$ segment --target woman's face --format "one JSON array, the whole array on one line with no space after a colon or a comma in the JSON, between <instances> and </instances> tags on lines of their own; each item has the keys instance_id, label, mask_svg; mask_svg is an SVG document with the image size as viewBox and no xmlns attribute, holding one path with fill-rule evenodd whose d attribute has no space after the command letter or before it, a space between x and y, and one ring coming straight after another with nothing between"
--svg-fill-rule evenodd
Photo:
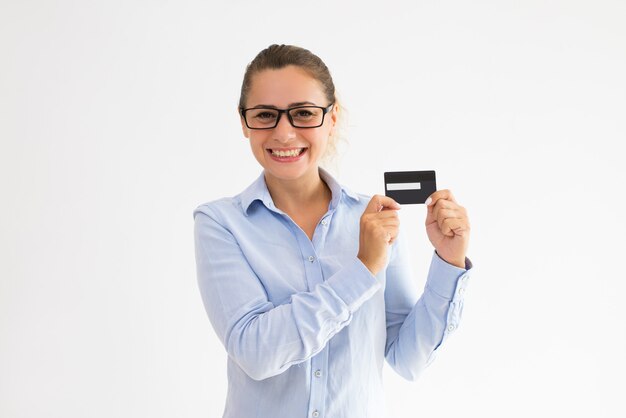
<instances>
[{"instance_id":1,"label":"woman's face","mask_svg":"<svg viewBox=\"0 0 626 418\"><path fill-rule=\"evenodd\" d=\"M296 180L307 175L317 174L318 162L324 153L328 139L334 128L338 116L334 105L330 112L325 115L323 125L317 128L296 128L291 125L286 114L282 114L277 126L273 129L259 130L249 129L241 117L243 133L249 141L254 156L265 170L266 175L283 180ZM253 76L251 87L245 108L274 106L279 109L285 109L299 104L326 107L330 104L325 97L320 83L297 66L288 66L277 70L265 70ZM283 156L288 151L292 156ZM293 157L294 151L301 153Z\"/></svg>"}]
</instances>

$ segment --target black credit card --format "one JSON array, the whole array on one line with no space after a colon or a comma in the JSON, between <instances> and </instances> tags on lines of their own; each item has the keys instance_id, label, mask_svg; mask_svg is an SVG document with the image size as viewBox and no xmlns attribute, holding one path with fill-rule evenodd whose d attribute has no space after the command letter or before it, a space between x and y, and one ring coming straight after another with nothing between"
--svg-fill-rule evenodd
<instances>
[{"instance_id":1,"label":"black credit card","mask_svg":"<svg viewBox=\"0 0 626 418\"><path fill-rule=\"evenodd\" d=\"M393 199L400 204L423 204L430 195L436 191L435 171L404 171L400 172L384 172L385 191L385 195Z\"/></svg>"}]
</instances>

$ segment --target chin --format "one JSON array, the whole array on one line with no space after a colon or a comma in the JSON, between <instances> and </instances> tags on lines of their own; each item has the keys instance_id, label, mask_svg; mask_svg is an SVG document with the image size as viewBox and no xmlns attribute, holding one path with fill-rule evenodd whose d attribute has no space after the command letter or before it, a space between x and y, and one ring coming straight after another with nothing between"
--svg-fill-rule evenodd
<instances>
[{"instance_id":1,"label":"chin","mask_svg":"<svg viewBox=\"0 0 626 418\"><path fill-rule=\"evenodd\" d=\"M296 167L296 166L289 167L289 166L282 167L275 164L264 164L263 166L266 173L271 176L278 179L285 180L296 180L306 175L312 170L317 171L317 164L308 164L305 166L301 165Z\"/></svg>"},{"instance_id":2,"label":"chin","mask_svg":"<svg viewBox=\"0 0 626 418\"><path fill-rule=\"evenodd\" d=\"M308 170L304 170L300 169L299 170L293 169L276 169L265 167L265 172L275 178L283 180L295 180L305 175Z\"/></svg>"}]
</instances>

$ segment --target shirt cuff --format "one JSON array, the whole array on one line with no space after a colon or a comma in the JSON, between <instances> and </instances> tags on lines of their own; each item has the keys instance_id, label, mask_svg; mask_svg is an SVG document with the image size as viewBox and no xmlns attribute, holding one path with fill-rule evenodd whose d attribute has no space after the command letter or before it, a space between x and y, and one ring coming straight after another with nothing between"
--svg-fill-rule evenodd
<instances>
[{"instance_id":1,"label":"shirt cuff","mask_svg":"<svg viewBox=\"0 0 626 418\"><path fill-rule=\"evenodd\" d=\"M473 265L469 258L465 257L465 269L458 267L447 262L440 257L434 249L428 276L426 286L439 295L451 300L457 290L457 285L460 278L465 282L470 275Z\"/></svg>"},{"instance_id":2,"label":"shirt cuff","mask_svg":"<svg viewBox=\"0 0 626 418\"><path fill-rule=\"evenodd\" d=\"M381 288L382 284L357 257L354 262L346 266L339 272L327 280L327 282L338 296L344 301L350 311L352 312L359 308L364 302L370 298Z\"/></svg>"}]
</instances>

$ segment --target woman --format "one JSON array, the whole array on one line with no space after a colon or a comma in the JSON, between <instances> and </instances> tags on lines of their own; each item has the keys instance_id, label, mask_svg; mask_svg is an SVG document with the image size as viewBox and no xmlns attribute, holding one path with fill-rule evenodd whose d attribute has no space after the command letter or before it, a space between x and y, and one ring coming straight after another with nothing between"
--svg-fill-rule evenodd
<instances>
[{"instance_id":1,"label":"woman","mask_svg":"<svg viewBox=\"0 0 626 418\"><path fill-rule=\"evenodd\" d=\"M263 170L259 178L240 194L201 205L194 211L198 282L206 312L228 355L228 392L224 417L384 417L385 413L381 376L384 358L398 374L412 381L433 360L437 349L458 324L461 316L463 295L472 264L465 256L470 228L465 209L457 203L449 190L439 190L431 195L425 227L435 249L424 291L420 299L410 275L410 256L399 228L398 203L383 195L365 196L342 186L318 164L335 137L341 110L335 96L333 81L325 64L308 50L289 45L273 45L260 52L246 69L239 102L242 130Z\"/></svg>"}]
</instances>

